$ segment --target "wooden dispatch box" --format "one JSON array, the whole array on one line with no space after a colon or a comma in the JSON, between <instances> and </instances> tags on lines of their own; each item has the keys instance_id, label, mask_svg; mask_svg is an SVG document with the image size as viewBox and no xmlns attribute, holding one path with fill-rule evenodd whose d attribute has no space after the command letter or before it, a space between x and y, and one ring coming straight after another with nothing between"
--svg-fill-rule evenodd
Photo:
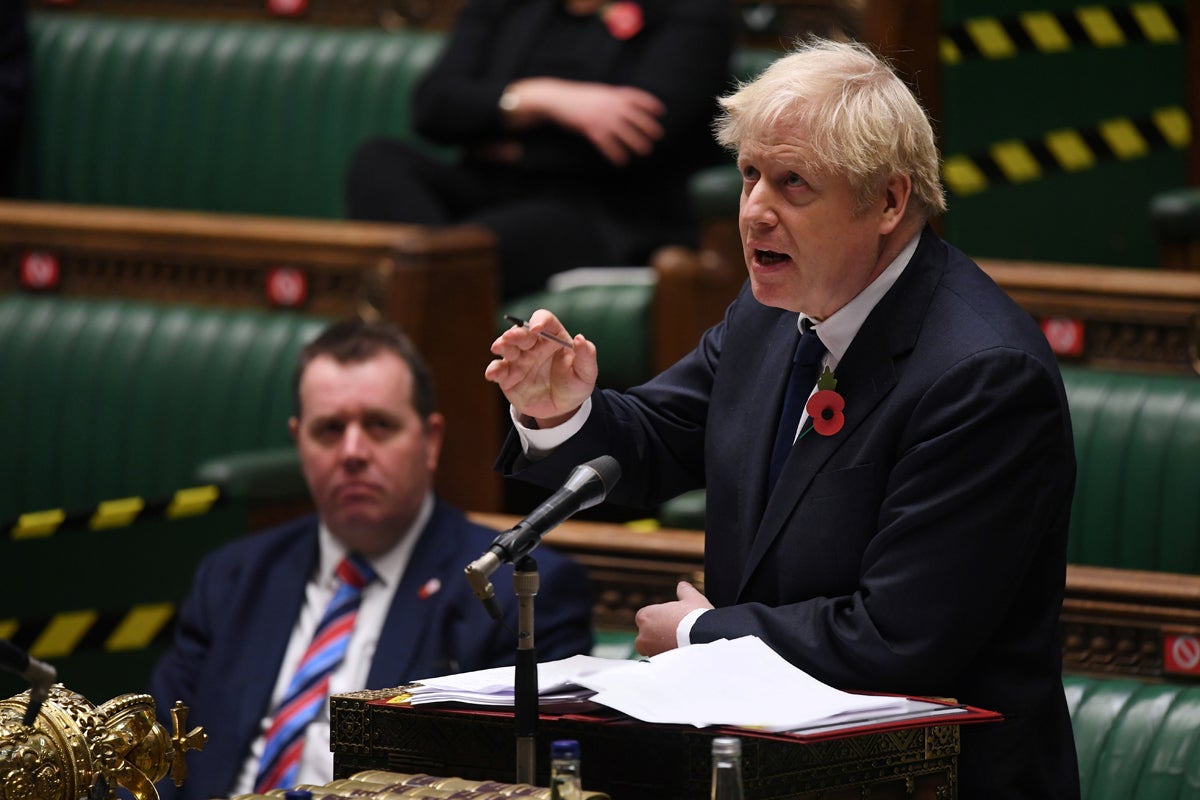
<instances>
[{"instance_id":1,"label":"wooden dispatch box","mask_svg":"<svg viewBox=\"0 0 1200 800\"><path fill-rule=\"evenodd\" d=\"M711 740L717 735L741 736L746 800L793 798L836 800L840 798L952 798L957 796L957 757L960 747L959 724L929 724L817 738L757 733L742 729L649 724L601 708L575 714L542 714L538 721L536 784L547 785L550 741L563 738L577 739L581 744L584 787L621 800L708 797L711 777ZM401 691L393 688L336 695L331 698L331 727L335 779L372 769L508 782L515 780L515 738L512 712L387 703ZM998 717L989 711L958 719L961 723Z\"/></svg>"}]
</instances>

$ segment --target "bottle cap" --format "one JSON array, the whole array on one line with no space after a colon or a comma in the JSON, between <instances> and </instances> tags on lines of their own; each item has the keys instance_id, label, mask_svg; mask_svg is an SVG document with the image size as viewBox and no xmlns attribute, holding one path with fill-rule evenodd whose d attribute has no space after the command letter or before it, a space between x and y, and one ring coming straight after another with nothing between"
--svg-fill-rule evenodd
<instances>
[{"instance_id":1,"label":"bottle cap","mask_svg":"<svg viewBox=\"0 0 1200 800\"><path fill-rule=\"evenodd\" d=\"M578 740L556 740L551 743L551 758L566 759L578 759L580 756L580 746Z\"/></svg>"},{"instance_id":2,"label":"bottle cap","mask_svg":"<svg viewBox=\"0 0 1200 800\"><path fill-rule=\"evenodd\" d=\"M712 754L726 756L740 757L742 748L740 739L736 737L715 737L712 741Z\"/></svg>"}]
</instances>

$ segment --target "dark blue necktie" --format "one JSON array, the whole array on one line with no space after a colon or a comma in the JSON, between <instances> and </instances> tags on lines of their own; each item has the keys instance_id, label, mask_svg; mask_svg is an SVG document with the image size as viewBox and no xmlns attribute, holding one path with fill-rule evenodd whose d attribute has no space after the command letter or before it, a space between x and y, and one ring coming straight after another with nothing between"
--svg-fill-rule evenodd
<instances>
[{"instance_id":1,"label":"dark blue necktie","mask_svg":"<svg viewBox=\"0 0 1200 800\"><path fill-rule=\"evenodd\" d=\"M768 475L768 494L773 490L789 453L796 439L797 429L805 406L818 377L818 371L827 350L807 319L804 322L804 330L797 344L780 417Z\"/></svg>"}]
</instances>

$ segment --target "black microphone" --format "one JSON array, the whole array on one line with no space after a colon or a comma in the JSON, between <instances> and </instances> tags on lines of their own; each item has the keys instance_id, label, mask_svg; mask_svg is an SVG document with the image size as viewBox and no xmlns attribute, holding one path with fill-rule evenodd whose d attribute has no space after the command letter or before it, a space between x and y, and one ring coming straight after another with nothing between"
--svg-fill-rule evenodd
<instances>
[{"instance_id":1,"label":"black microphone","mask_svg":"<svg viewBox=\"0 0 1200 800\"><path fill-rule=\"evenodd\" d=\"M6 640L0 640L0 668L21 676L30 683L30 699L23 721L23 725L30 726L35 721L44 702L48 697L50 688L58 677L54 667L31 657L27 653Z\"/></svg>"},{"instance_id":2,"label":"black microphone","mask_svg":"<svg viewBox=\"0 0 1200 800\"><path fill-rule=\"evenodd\" d=\"M502 563L517 563L539 545L543 535L579 511L589 508L603 501L621 475L621 469L614 457L603 455L576 467L561 488L514 527L498 535L484 554L465 568L465 572L474 592L494 619L500 619L500 610L494 599L494 590L489 577Z\"/></svg>"}]
</instances>

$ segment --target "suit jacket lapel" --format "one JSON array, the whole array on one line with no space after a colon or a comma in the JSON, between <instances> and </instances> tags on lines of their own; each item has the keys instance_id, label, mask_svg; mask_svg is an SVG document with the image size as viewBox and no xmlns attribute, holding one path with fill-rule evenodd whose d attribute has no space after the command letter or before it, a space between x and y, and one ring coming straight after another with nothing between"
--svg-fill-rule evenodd
<instances>
[{"instance_id":1,"label":"suit jacket lapel","mask_svg":"<svg viewBox=\"0 0 1200 800\"><path fill-rule=\"evenodd\" d=\"M739 504L742 518L737 528L743 538L740 554L744 556L752 548L767 503L767 470L762 466L769 464L774 446L778 417L781 412L795 349L799 336L796 314L781 315L772 329L771 340L777 343L762 358L756 379L746 388L746 392L761 391L763 404L751 402L744 404L741 425L746 434L747 451L740 464L739 486L745 500ZM775 424L764 424L764 408L769 409Z\"/></svg>"},{"instance_id":2,"label":"suit jacket lapel","mask_svg":"<svg viewBox=\"0 0 1200 800\"><path fill-rule=\"evenodd\" d=\"M938 241L928 226L912 261L894 285L868 316L836 370L837 390L846 400L845 423L841 431L832 436L822 436L811 430L792 451L781 472L776 491L767 499L743 572L738 594L740 600L756 568L802 503L813 479L839 447L866 421L898 380L897 358L912 349L941 271L939 266L945 259L936 259L930 250ZM769 463L769 449L765 460L761 459L752 462L759 465Z\"/></svg>"},{"instance_id":3,"label":"suit jacket lapel","mask_svg":"<svg viewBox=\"0 0 1200 800\"><path fill-rule=\"evenodd\" d=\"M271 697L292 631L292 624L280 624L281 620L296 620L299 616L307 581L315 567L318 557L316 516L296 539L295 544L277 555L266 573L259 597L263 600L252 612L243 638L244 646L259 653L262 658L254 662L254 668L242 674L231 676L230 685L236 687L241 699L234 705L239 721L234 730L250 732L251 739L256 735L263 715L268 713ZM241 764L234 764L234 770L239 769Z\"/></svg>"},{"instance_id":4,"label":"suit jacket lapel","mask_svg":"<svg viewBox=\"0 0 1200 800\"><path fill-rule=\"evenodd\" d=\"M458 550L448 539L454 535L435 505L434 512L419 539L401 579L384 623L368 676L367 688L390 688L403 682L424 677L431 671L433 657L427 650L440 644L440 637L428 635L428 628L437 615L435 609L445 597L439 596L447 582L461 576L462 564L452 563Z\"/></svg>"}]
</instances>

